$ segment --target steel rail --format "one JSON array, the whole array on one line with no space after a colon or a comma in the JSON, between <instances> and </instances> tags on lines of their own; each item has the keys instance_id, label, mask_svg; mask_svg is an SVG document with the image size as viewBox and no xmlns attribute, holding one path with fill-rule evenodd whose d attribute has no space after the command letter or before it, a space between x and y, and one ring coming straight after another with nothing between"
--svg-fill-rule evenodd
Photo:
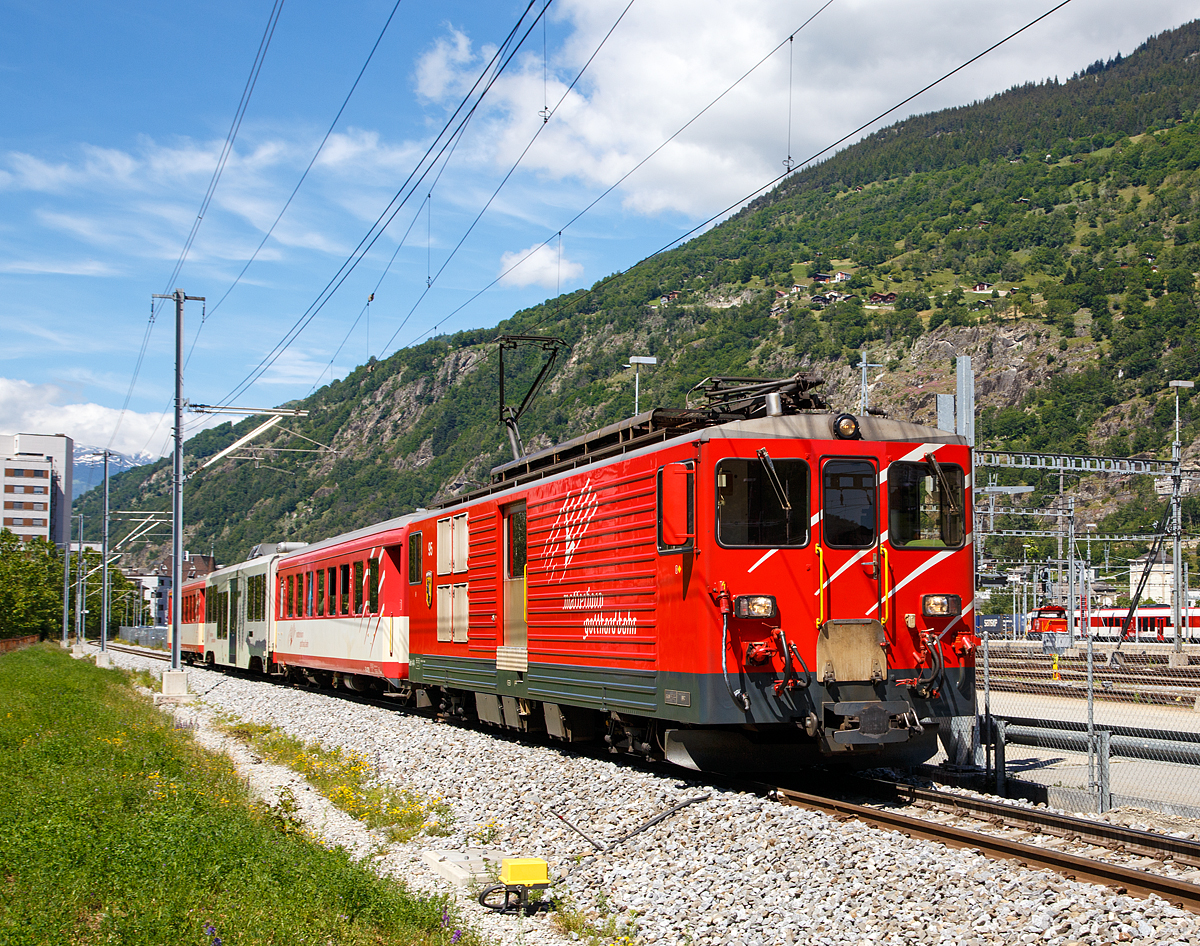
<instances>
[{"instance_id":1,"label":"steel rail","mask_svg":"<svg viewBox=\"0 0 1200 946\"><path fill-rule=\"evenodd\" d=\"M146 648L134 646L117 645L110 642L107 646L109 650L121 652L163 661L169 661L170 657L169 653L165 653Z\"/></svg>"},{"instance_id":2,"label":"steel rail","mask_svg":"<svg viewBox=\"0 0 1200 946\"><path fill-rule=\"evenodd\" d=\"M1051 811L919 787L914 785L877 780L864 781L864 792L878 793L910 803L931 805L949 813L1036 833L1044 833L1121 852L1160 859L1170 858L1177 864L1200 866L1200 840L1181 838Z\"/></svg>"},{"instance_id":3,"label":"steel rail","mask_svg":"<svg viewBox=\"0 0 1200 946\"><path fill-rule=\"evenodd\" d=\"M1051 870L1069 879L1107 886L1119 892L1145 896L1155 895L1180 908L1200 914L1200 885L1051 849L1036 846L871 807L777 787L773 794L782 803L824 812L842 820L854 819L886 830L897 831L907 836L936 841L952 847L973 849L992 859L1012 860L1023 866Z\"/></svg>"}]
</instances>

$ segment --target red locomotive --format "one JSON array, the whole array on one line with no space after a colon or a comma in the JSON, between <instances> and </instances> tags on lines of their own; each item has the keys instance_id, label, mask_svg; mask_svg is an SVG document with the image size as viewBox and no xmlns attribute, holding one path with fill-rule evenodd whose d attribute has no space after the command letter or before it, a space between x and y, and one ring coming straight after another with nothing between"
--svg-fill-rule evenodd
<instances>
[{"instance_id":1,"label":"red locomotive","mask_svg":"<svg viewBox=\"0 0 1200 946\"><path fill-rule=\"evenodd\" d=\"M602 739L614 748L704 769L778 770L823 759L865 765L919 762L935 753L938 718L975 713L970 451L962 438L931 428L876 416L837 415L825 410L805 377L779 382L713 378L703 407L652 411L498 467L489 486L466 497L283 555L263 556L209 575L205 599L233 609L202 626L209 662L250 666L355 689L382 688L455 716L567 740ZM246 618L250 570L265 578L262 632ZM237 642L245 627L259 648Z\"/></svg>"}]
</instances>

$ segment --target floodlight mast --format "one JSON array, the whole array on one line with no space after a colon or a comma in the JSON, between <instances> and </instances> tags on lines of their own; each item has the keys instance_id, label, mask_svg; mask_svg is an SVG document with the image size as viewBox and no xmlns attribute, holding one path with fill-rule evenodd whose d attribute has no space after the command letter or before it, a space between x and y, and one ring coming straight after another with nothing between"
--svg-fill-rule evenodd
<instances>
[{"instance_id":1,"label":"floodlight mast","mask_svg":"<svg viewBox=\"0 0 1200 946\"><path fill-rule=\"evenodd\" d=\"M1194 389L1194 381L1170 380L1169 387L1174 390L1175 402L1175 437L1172 447L1172 528L1173 544L1172 588L1172 621L1174 629L1174 649L1175 654L1182 654L1182 599L1188 591L1183 586L1181 536L1182 538L1181 487L1182 483L1179 396L1180 389ZM1179 662L1180 658L1176 657L1174 661Z\"/></svg>"}]
</instances>

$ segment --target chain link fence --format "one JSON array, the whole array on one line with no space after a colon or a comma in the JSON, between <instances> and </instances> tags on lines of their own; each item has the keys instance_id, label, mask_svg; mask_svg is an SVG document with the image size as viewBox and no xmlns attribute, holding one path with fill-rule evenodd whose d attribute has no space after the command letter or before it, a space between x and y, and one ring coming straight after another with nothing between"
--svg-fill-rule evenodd
<instances>
[{"instance_id":1,"label":"chain link fence","mask_svg":"<svg viewBox=\"0 0 1200 946\"><path fill-rule=\"evenodd\" d=\"M165 626L120 626L118 634L118 638L122 641L138 646L162 649L166 649L168 640L169 628Z\"/></svg>"},{"instance_id":2,"label":"chain link fence","mask_svg":"<svg viewBox=\"0 0 1200 946\"><path fill-rule=\"evenodd\" d=\"M1144 808L1190 818L1200 818L1200 649L1200 644L1185 640L1176 645L1171 627L1147 639L1121 640L1119 634L1065 635L1060 633L1033 635L1006 615L980 615L976 627L984 643L977 657L977 720L959 721L959 733L951 733L946 764L963 763L982 769L1002 789L1072 811L1106 811L1118 807Z\"/></svg>"}]
</instances>

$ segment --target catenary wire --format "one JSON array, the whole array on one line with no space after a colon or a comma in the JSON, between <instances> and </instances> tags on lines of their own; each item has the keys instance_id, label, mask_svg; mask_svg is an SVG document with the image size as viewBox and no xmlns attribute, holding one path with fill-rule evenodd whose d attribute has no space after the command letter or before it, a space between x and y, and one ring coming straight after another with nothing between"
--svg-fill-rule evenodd
<instances>
[{"instance_id":1,"label":"catenary wire","mask_svg":"<svg viewBox=\"0 0 1200 946\"><path fill-rule=\"evenodd\" d=\"M559 99L552 110L548 106L542 114L543 122L538 127L522 151L473 220L432 279L427 281L427 291L422 293L384 346L380 350L381 356L391 345L399 333L404 327L439 277L452 260L528 153L549 121L565 101L628 12L636 0L630 0Z\"/></svg>"},{"instance_id":2,"label":"catenary wire","mask_svg":"<svg viewBox=\"0 0 1200 946\"><path fill-rule=\"evenodd\" d=\"M402 0L397 0L375 41L362 66L318 147L274 221L253 253L235 279L214 305L214 313L238 284L263 248L289 207L328 141L350 101L382 41L395 15Z\"/></svg>"},{"instance_id":3,"label":"catenary wire","mask_svg":"<svg viewBox=\"0 0 1200 946\"><path fill-rule=\"evenodd\" d=\"M515 56L542 14L538 15L511 49L509 47L536 0L530 1L504 42L497 49L475 82L399 189L365 235L314 300L260 363L222 399L222 403L230 403L259 379L290 346L350 275L449 147L454 138L463 131L485 96ZM465 108L466 113L430 162L430 156ZM484 87L475 95L482 83Z\"/></svg>"},{"instance_id":4,"label":"catenary wire","mask_svg":"<svg viewBox=\"0 0 1200 946\"><path fill-rule=\"evenodd\" d=\"M586 214L634 173L648 162L773 56L781 48L832 4L835 0L828 0L810 16L786 38L769 51L703 108L652 151L644 157L571 218L564 226L518 259L485 286L442 318L432 328L407 344L411 344L433 331L496 285L528 259L558 237L561 243L561 234ZM397 330L383 351L394 341Z\"/></svg>"},{"instance_id":5,"label":"catenary wire","mask_svg":"<svg viewBox=\"0 0 1200 946\"><path fill-rule=\"evenodd\" d=\"M253 63L211 179L207 188L199 211L172 272L163 291L164 295L170 292L186 260L227 162L263 65L285 0L273 0L273 4ZM107 447L112 447L126 414L136 386L159 308L164 300L158 300L157 304L152 302L150 316L128 390Z\"/></svg>"},{"instance_id":6,"label":"catenary wire","mask_svg":"<svg viewBox=\"0 0 1200 946\"><path fill-rule=\"evenodd\" d=\"M598 281L580 297L572 296L572 300L585 299L616 278L657 256L758 196L784 179L837 147L964 69L1069 4L1073 0L1062 0L1059 3L956 67L797 164L795 168L784 172L667 243L621 273L616 273ZM556 315L565 303L558 299L558 305L535 323L530 330L537 328ZM407 343L411 345L433 332L453 314L453 311L428 330ZM495 285L501 276L488 285Z\"/></svg>"}]
</instances>

